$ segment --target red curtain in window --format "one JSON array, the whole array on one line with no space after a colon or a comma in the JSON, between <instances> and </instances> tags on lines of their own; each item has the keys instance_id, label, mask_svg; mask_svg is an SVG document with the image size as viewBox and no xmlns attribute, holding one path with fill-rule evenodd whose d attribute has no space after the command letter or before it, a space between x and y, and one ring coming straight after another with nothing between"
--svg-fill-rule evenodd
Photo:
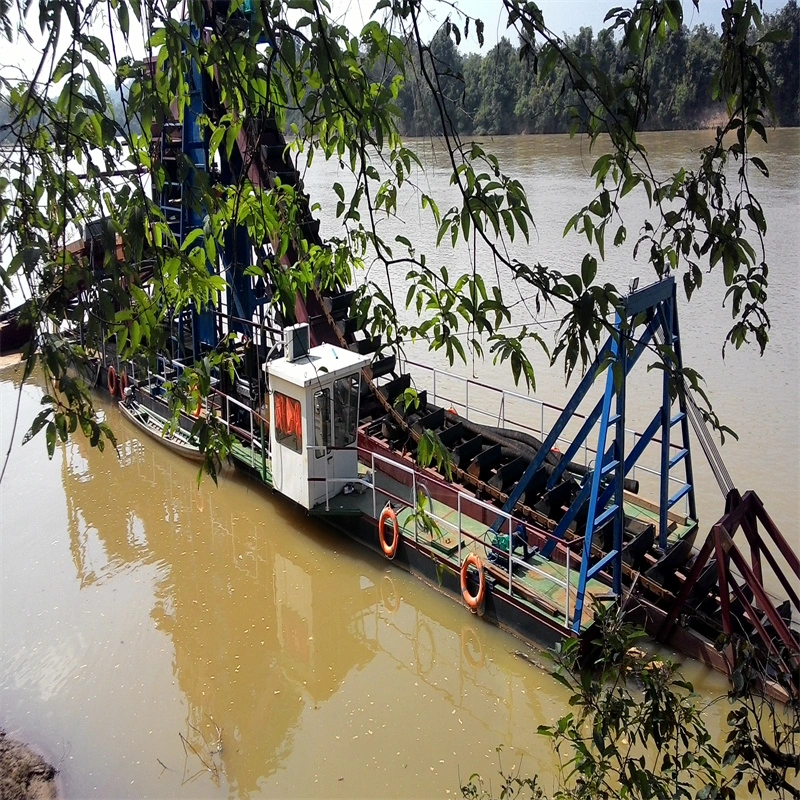
<instances>
[{"instance_id":1,"label":"red curtain in window","mask_svg":"<svg viewBox=\"0 0 800 800\"><path fill-rule=\"evenodd\" d=\"M275 391L275 423L276 429L283 437L296 436L299 444L302 440L302 420L301 405L299 401Z\"/></svg>"}]
</instances>

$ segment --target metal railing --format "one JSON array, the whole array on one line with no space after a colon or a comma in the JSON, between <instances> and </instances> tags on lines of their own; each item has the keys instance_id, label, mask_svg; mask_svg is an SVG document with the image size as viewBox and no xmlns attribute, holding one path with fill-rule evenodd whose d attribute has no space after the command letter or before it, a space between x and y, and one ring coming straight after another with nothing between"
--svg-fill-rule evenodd
<instances>
[{"instance_id":1,"label":"metal railing","mask_svg":"<svg viewBox=\"0 0 800 800\"><path fill-rule=\"evenodd\" d=\"M257 422L268 426L269 422L264 417L247 405L213 387L208 398L199 397L200 410L204 409L209 415L218 407L212 398L220 398L219 411L224 410L224 422L229 436L232 431L243 444L245 440L249 443L250 457L250 466L255 469L258 462L271 457L268 436L262 441L255 436ZM162 374L153 371L148 367L146 371L146 385L142 387L143 372L138 376L135 363L130 361L123 363L132 380L136 382L153 397L152 386L161 387L171 379ZM248 430L231 423L231 405L247 413L248 421ZM161 362L173 368L178 376L187 367L179 361L163 358Z\"/></svg>"},{"instance_id":2,"label":"metal railing","mask_svg":"<svg viewBox=\"0 0 800 800\"><path fill-rule=\"evenodd\" d=\"M212 389L212 394L208 397L220 398L224 403L224 413L223 417L228 434L232 431L240 439L248 439L251 456L251 467L255 468L256 447L258 447L258 454L260 459L271 457L269 438L265 438L263 442L255 437L256 422L260 423L259 430L261 425L269 425L268 420L250 407L220 390ZM248 417L249 431L231 423L231 405L245 411ZM212 411L216 406L212 402L206 411ZM222 404L219 409L222 411Z\"/></svg>"},{"instance_id":3,"label":"metal railing","mask_svg":"<svg viewBox=\"0 0 800 800\"><path fill-rule=\"evenodd\" d=\"M454 409L463 408L465 419L475 422L476 414L500 427L504 427L509 423L523 431L536 435L544 440L550 431L545 422L545 414L549 411L559 416L564 409L557 405L526 395L494 386L444 370L407 359L402 359L400 369L404 372L409 372L408 366L432 374L431 399L433 405L449 405ZM532 426L507 415L507 400L514 400L537 409L533 417L539 419L539 427ZM470 389L474 395L476 390L494 394L499 400L496 414L470 403ZM442 380L458 382L464 386L463 399L454 398L441 393ZM596 459L597 452L584 441L575 460L583 460L584 467L590 467ZM656 478L660 477L661 470L638 463L633 465L630 477L636 479L637 470ZM625 433L631 440L631 446L624 449L629 453L643 433L626 427ZM573 440L563 434L557 437L557 443L569 447ZM683 478L669 474L669 482L681 487L685 482ZM578 420L586 420L586 415L576 412L572 415ZM683 447L671 441L670 449L677 451ZM661 444L660 437L652 437L651 444ZM688 514L688 495L684 498L685 514Z\"/></svg>"},{"instance_id":4,"label":"metal railing","mask_svg":"<svg viewBox=\"0 0 800 800\"><path fill-rule=\"evenodd\" d=\"M577 544L582 545L582 539L569 543L556 539L559 546L565 553L565 580L561 579L513 554L513 527L518 521L512 515L461 491L448 487L456 496L457 522L453 523L434 513L432 504L424 514L436 523L456 533L458 538L456 563L460 571L463 564L463 552L466 540L471 541L507 560L506 589L509 595L524 599L525 594L535 594L533 590L521 591L519 582L513 574L514 566L523 568L563 589L565 593L563 627L569 631L571 620L570 602L572 585L571 576L571 547ZM428 486L420 480L417 471L392 459L359 448L359 455L362 460L368 459L372 477L372 482L360 479L338 479L346 483L361 483L371 486L373 519L378 519L378 494L402 506L416 510L419 486ZM508 523L509 551L501 549L464 529L464 518L475 519L466 512L471 504L502 518ZM385 487L379 486L377 476L379 471L376 465L385 465L408 476L412 496L410 500L399 496ZM419 545L419 516L413 513L415 543ZM550 539L554 537L550 533L536 530L538 534ZM380 471L390 477L388 471ZM402 486L407 484L397 481Z\"/></svg>"}]
</instances>

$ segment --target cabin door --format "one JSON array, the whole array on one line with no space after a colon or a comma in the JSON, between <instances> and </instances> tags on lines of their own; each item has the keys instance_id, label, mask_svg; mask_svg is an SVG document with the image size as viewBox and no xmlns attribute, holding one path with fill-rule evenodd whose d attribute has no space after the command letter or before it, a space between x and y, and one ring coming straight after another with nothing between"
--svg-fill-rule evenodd
<instances>
[{"instance_id":1,"label":"cabin door","mask_svg":"<svg viewBox=\"0 0 800 800\"><path fill-rule=\"evenodd\" d=\"M312 403L314 447L310 452L309 472L314 479L310 484L312 505L325 499L341 492L347 482L357 478L357 457L356 446L360 373L341 377L313 392Z\"/></svg>"}]
</instances>

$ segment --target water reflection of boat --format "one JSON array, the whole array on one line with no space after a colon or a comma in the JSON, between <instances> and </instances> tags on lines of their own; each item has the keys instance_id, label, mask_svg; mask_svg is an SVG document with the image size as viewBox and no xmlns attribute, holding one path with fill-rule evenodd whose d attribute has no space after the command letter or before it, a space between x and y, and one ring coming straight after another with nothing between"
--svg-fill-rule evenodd
<instances>
[{"instance_id":1,"label":"water reflection of boat","mask_svg":"<svg viewBox=\"0 0 800 800\"><path fill-rule=\"evenodd\" d=\"M408 583L356 558L357 549L278 499L259 501L230 475L222 492L205 483L198 490L189 467L145 444L120 440L123 461L108 470L106 456L78 440L65 446L63 470L72 551L81 584L107 583L141 565L146 576L155 565L157 578L145 605L157 629L167 635L174 651L173 669L193 735L214 738L217 724L225 742L219 758L227 780L238 797L256 793L264 780L281 772L317 736L315 714L342 692L325 713L337 719L342 749L357 734L371 708L370 699L386 709L367 748L379 754L389 739L378 739L378 727L390 720L416 721L424 712L400 699L418 681L428 711L437 703L446 709L431 726L460 718L472 737L492 748L500 741L525 741L530 719L544 719L546 704L536 691L542 677L525 662L492 652L504 669L484 667L482 654L488 651L479 625L463 621L435 597L422 605L408 591ZM361 674L374 681L372 698L358 696ZM143 582L116 581L115 592L140 592ZM197 491L204 495L204 512L191 499ZM392 732L391 754L403 746ZM353 698L366 714L353 714ZM127 604L133 595L123 594L119 600ZM179 766L160 754L170 768Z\"/></svg>"},{"instance_id":2,"label":"water reflection of boat","mask_svg":"<svg viewBox=\"0 0 800 800\"><path fill-rule=\"evenodd\" d=\"M168 421L134 400L129 400L118 404L119 410L126 419L139 429L174 453L193 461L200 462L204 460L204 455L192 441L190 436L181 428L169 430Z\"/></svg>"}]
</instances>

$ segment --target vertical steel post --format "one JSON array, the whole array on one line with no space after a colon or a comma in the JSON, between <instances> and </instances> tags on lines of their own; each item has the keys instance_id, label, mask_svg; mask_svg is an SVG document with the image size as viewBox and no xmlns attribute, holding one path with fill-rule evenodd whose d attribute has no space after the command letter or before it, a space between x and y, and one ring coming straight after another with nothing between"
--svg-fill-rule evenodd
<instances>
[{"instance_id":1,"label":"vertical steel post","mask_svg":"<svg viewBox=\"0 0 800 800\"><path fill-rule=\"evenodd\" d=\"M614 366L619 365L619 386L615 387L617 391L615 441L615 457L617 464L614 473L615 488L613 501L617 507L614 517L613 549L617 552L613 562L613 590L619 599L622 593L622 559L624 520L625 437L626 400L628 345L627 319L622 319L617 315L617 329L619 333L619 345L618 358Z\"/></svg>"},{"instance_id":2,"label":"vertical steel post","mask_svg":"<svg viewBox=\"0 0 800 800\"><path fill-rule=\"evenodd\" d=\"M569 628L570 624L570 619L569 608L571 584L570 573L570 556L571 548L567 544L566 551L566 586L565 609L565 627Z\"/></svg>"},{"instance_id":3,"label":"vertical steel post","mask_svg":"<svg viewBox=\"0 0 800 800\"><path fill-rule=\"evenodd\" d=\"M513 567L513 543L512 520L511 515L508 518L508 545L509 549L508 554L508 565L509 583L508 587L509 595L513 594L512 593Z\"/></svg>"},{"instance_id":4,"label":"vertical steel post","mask_svg":"<svg viewBox=\"0 0 800 800\"><path fill-rule=\"evenodd\" d=\"M417 474L416 476L416 469L412 474L412 505L414 512L414 533L415 543L418 543L419 538L418 535L418 524L417 509L418 495L416 485Z\"/></svg>"},{"instance_id":5,"label":"vertical steel post","mask_svg":"<svg viewBox=\"0 0 800 800\"><path fill-rule=\"evenodd\" d=\"M457 497L457 503L458 535L458 559L459 567L462 567L462 518L461 501L462 497L461 492L458 492Z\"/></svg>"},{"instance_id":6,"label":"vertical steel post","mask_svg":"<svg viewBox=\"0 0 800 800\"><path fill-rule=\"evenodd\" d=\"M691 488L687 495L688 507L688 516L692 519L697 519L697 514L692 461L690 446L689 422L686 411L686 398L684 388L684 383L681 376L678 387L678 398L681 415L681 428L683 447L688 450L684 459L685 471L685 481ZM679 370L683 370L682 346L680 337L679 318L677 311L677 304L676 291L673 287L673 292L671 300L672 311L671 315L674 335L674 348L677 360L677 366Z\"/></svg>"},{"instance_id":7,"label":"vertical steel post","mask_svg":"<svg viewBox=\"0 0 800 800\"><path fill-rule=\"evenodd\" d=\"M265 431L264 421L260 417L259 422L261 447L262 475L262 480L266 483L266 454Z\"/></svg>"},{"instance_id":8,"label":"vertical steel post","mask_svg":"<svg viewBox=\"0 0 800 800\"><path fill-rule=\"evenodd\" d=\"M377 520L376 492L377 474L375 467L375 456L373 452L371 455L372 479L372 489L373 511L373 519Z\"/></svg>"},{"instance_id":9,"label":"vertical steel post","mask_svg":"<svg viewBox=\"0 0 800 800\"><path fill-rule=\"evenodd\" d=\"M659 511L659 547L663 550L667 548L668 526L669 482L670 462L671 401L669 391L669 370L664 368L662 382L662 408L660 474ZM673 343L672 308L671 303L666 303L666 314L660 315L664 329L665 346L672 351Z\"/></svg>"},{"instance_id":10,"label":"vertical steel post","mask_svg":"<svg viewBox=\"0 0 800 800\"><path fill-rule=\"evenodd\" d=\"M612 362L607 368L606 386L601 414L595 463L591 478L591 489L581 565L578 582L573 629L576 633L580 633L585 594L589 576L595 527L598 517L598 501L600 494L600 484L603 470L612 399L615 393L613 365L618 363L619 339L612 339L610 355ZM620 317L617 313L616 327L619 332Z\"/></svg>"}]
</instances>

